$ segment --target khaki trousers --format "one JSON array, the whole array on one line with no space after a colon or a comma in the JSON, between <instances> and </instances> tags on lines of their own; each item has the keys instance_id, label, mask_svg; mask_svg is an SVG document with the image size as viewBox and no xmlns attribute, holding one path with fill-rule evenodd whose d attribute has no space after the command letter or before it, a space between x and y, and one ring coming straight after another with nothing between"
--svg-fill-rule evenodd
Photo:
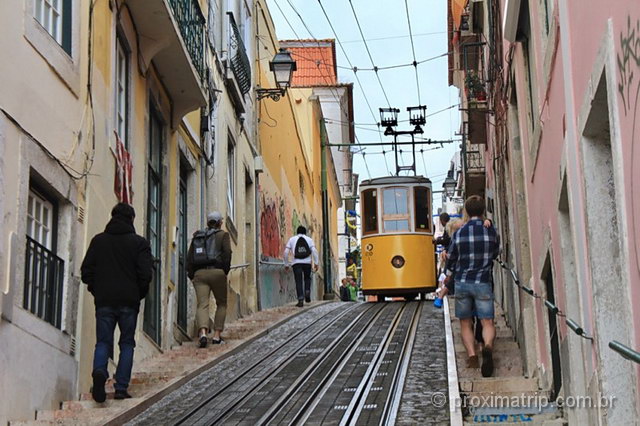
<instances>
[{"instance_id":1,"label":"khaki trousers","mask_svg":"<svg viewBox=\"0 0 640 426\"><path fill-rule=\"evenodd\" d=\"M226 316L227 296L227 278L222 269L200 269L194 273L193 284L196 292L197 302L196 321L198 329L204 328L209 329L209 312L210 292L213 292L217 306L214 319L214 330L223 331Z\"/></svg>"}]
</instances>

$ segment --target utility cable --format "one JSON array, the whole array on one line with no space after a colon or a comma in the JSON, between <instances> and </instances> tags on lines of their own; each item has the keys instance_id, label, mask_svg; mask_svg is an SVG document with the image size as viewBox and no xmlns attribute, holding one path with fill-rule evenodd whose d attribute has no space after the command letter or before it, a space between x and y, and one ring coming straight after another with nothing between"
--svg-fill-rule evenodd
<instances>
[{"instance_id":1,"label":"utility cable","mask_svg":"<svg viewBox=\"0 0 640 426\"><path fill-rule=\"evenodd\" d=\"M418 64L416 60L415 49L412 31L409 11L408 0L405 0L405 7L408 25L411 45L413 58L413 65L414 67L418 99L418 105L422 105L421 100L419 79L418 72L417 68Z\"/></svg>"},{"instance_id":2,"label":"utility cable","mask_svg":"<svg viewBox=\"0 0 640 426\"><path fill-rule=\"evenodd\" d=\"M349 3L354 16L355 20L363 41L370 60L373 68L376 74L376 76L386 101L389 107L391 107L391 105L386 92L380 78L378 73L378 69L375 64L371 53L367 43L355 9L353 5L352 0L349 0Z\"/></svg>"}]
</instances>

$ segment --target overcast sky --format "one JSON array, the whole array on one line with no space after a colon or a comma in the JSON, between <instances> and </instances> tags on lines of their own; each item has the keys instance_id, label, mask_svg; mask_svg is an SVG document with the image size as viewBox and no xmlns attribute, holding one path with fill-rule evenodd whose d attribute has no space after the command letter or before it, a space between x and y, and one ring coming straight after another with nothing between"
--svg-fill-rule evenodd
<instances>
[{"instance_id":1,"label":"overcast sky","mask_svg":"<svg viewBox=\"0 0 640 426\"><path fill-rule=\"evenodd\" d=\"M363 70L373 68L372 63L379 68L410 64L414 61L405 0L320 0L348 57L336 42L337 61L338 69L340 83L354 83L354 111L358 142L380 142L380 134L374 123L380 121L378 108L390 106L400 109L399 120L408 120L407 107L419 105L415 71L413 65L378 71L379 83L375 72ZM448 87L446 0L407 0L419 80L421 105L427 105L427 115L435 113L458 103L458 89ZM318 0L267 0L279 39L314 38L319 39L336 38ZM433 181L434 190L441 190L451 158L460 143L451 143L442 148L438 145L418 145L416 158L417 174L429 177ZM368 147L360 154L354 155L354 172L359 174L361 180L395 173L395 160L390 144L383 147ZM460 139L454 135L459 129L459 112L455 107L428 117L424 137L434 140ZM355 18L352 5L362 29L371 57L367 51ZM434 210L441 205L440 194L434 194ZM398 130L410 130L409 122L399 123ZM404 163L410 164L410 153L404 154ZM357 73L362 89L351 66L361 69ZM392 141L391 137L382 136L382 141ZM389 102L385 98L383 87Z\"/></svg>"}]
</instances>

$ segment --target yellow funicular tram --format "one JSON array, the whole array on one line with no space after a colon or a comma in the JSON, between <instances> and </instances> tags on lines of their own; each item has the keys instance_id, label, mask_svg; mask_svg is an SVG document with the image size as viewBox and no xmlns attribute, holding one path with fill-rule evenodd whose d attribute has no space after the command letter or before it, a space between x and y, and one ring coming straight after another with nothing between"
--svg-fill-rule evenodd
<instances>
[{"instance_id":1,"label":"yellow funicular tram","mask_svg":"<svg viewBox=\"0 0 640 426\"><path fill-rule=\"evenodd\" d=\"M434 245L432 244L434 227L432 220L432 188L430 179L420 176L391 176L365 180L360 185L360 200L362 224L362 290L365 295L376 295L381 302L385 296L400 296L410 300L436 290Z\"/></svg>"}]
</instances>

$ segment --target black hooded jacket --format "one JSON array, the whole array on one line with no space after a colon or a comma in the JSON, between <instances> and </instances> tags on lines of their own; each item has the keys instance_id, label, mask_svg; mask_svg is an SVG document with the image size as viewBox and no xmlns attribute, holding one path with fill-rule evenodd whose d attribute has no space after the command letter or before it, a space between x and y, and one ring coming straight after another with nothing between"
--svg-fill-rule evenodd
<instances>
[{"instance_id":1,"label":"black hooded jacket","mask_svg":"<svg viewBox=\"0 0 640 426\"><path fill-rule=\"evenodd\" d=\"M152 276L152 257L149 243L146 239L136 234L134 226L125 219L115 215L107 225L104 232L97 235L91 241L81 267L81 275L82 281L88 284L88 290L94 295L96 307L108 306L115 307L127 306L139 309L140 300L146 296Z\"/></svg>"}]
</instances>

